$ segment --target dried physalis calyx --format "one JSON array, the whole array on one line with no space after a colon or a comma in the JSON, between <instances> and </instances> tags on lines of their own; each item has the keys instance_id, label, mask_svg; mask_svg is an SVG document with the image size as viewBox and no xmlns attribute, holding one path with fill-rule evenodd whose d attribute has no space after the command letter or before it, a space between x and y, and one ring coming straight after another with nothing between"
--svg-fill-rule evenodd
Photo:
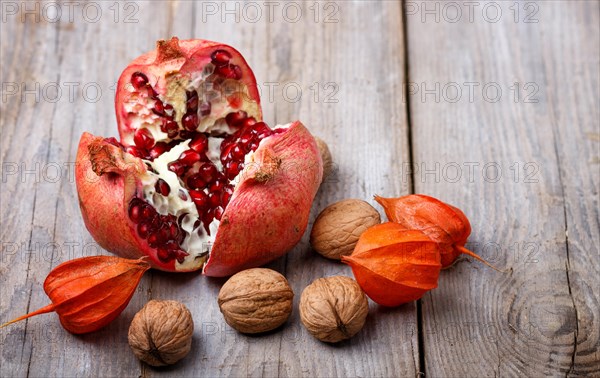
<instances>
[{"instance_id":1,"label":"dried physalis calyx","mask_svg":"<svg viewBox=\"0 0 600 378\"><path fill-rule=\"evenodd\" d=\"M397 223L408 229L422 230L427 236L439 244L442 268L450 267L461 254L465 254L475 258L494 269L499 270L488 263L475 253L465 248L466 242L471 232L471 226L469 220L460 209L429 196L416 194L395 198L386 198L375 196L375 200L381 204L384 208L389 221Z\"/></svg>"},{"instance_id":2,"label":"dried physalis calyx","mask_svg":"<svg viewBox=\"0 0 600 378\"><path fill-rule=\"evenodd\" d=\"M381 305L391 307L396 306L419 299L428 291L437 287L441 264L438 244L430 239L426 234L417 230L407 230L402 226L394 223L388 222L370 228L362 234L353 253L349 256L344 256L341 261L351 266L355 277L361 287L372 300Z\"/></svg>"},{"instance_id":3,"label":"dried physalis calyx","mask_svg":"<svg viewBox=\"0 0 600 378\"><path fill-rule=\"evenodd\" d=\"M190 312L185 305L179 302L170 300L161 301L157 300L151 300L135 315L129 329L128 339L134 354L141 360L152 366L163 366L173 364L185 357L190 352L194 326Z\"/></svg>"},{"instance_id":4,"label":"dried physalis calyx","mask_svg":"<svg viewBox=\"0 0 600 378\"><path fill-rule=\"evenodd\" d=\"M119 315L128 304L144 272L150 269L150 264L144 258L133 260L110 256L90 256L76 259L60 264L50 272L44 283L44 290L53 303L38 310L1 325L0 328L33 316L54 311L58 314L62 326L71 333L78 334L93 332L107 325Z\"/></svg>"},{"instance_id":5,"label":"dried physalis calyx","mask_svg":"<svg viewBox=\"0 0 600 378\"><path fill-rule=\"evenodd\" d=\"M218 304L227 324L242 333L255 334L272 330L282 325L290 316L292 309L293 292L284 276L274 270L263 268L255 268L242 271L232 276L222 287L218 296Z\"/></svg>"},{"instance_id":6,"label":"dried physalis calyx","mask_svg":"<svg viewBox=\"0 0 600 378\"><path fill-rule=\"evenodd\" d=\"M365 201L357 199L346 199L330 205L321 212L315 221L310 236L310 242L313 248L320 254L331 259L340 260L342 256L351 254L361 234L370 227L380 223L380 213Z\"/></svg>"},{"instance_id":7,"label":"dried physalis calyx","mask_svg":"<svg viewBox=\"0 0 600 378\"><path fill-rule=\"evenodd\" d=\"M334 276L316 280L304 289L300 301L300 314L302 323L313 336L321 341L333 343L348 339L360 331L365 323L368 312L368 300L356 281L351 278L342 276Z\"/></svg>"}]
</instances>

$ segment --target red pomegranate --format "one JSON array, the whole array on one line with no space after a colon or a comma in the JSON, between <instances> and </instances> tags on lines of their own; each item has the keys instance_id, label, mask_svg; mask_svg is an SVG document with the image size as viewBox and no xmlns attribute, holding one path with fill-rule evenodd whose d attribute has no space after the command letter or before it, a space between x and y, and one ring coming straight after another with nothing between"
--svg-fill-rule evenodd
<instances>
[{"instance_id":1,"label":"red pomegranate","mask_svg":"<svg viewBox=\"0 0 600 378\"><path fill-rule=\"evenodd\" d=\"M201 40L180 41L175 37L169 41L159 41L156 50L138 57L125 69L119 80L115 103L121 141L84 133L79 144L76 168L76 181L83 220L94 239L105 249L125 257L149 256L154 267L165 271L192 271L204 267L204 274L212 276L227 276L244 269L262 265L284 254L298 242L306 229L310 208L322 177L322 161L315 140L308 130L298 121L272 129L263 122L254 75L240 53L227 45Z\"/></svg>"}]
</instances>

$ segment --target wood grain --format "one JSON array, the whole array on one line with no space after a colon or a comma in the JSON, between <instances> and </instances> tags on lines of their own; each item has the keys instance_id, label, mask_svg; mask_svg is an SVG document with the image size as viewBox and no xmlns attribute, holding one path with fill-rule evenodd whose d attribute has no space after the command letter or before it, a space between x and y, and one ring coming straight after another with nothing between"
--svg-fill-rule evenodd
<instances>
[{"instance_id":1,"label":"wood grain","mask_svg":"<svg viewBox=\"0 0 600 378\"><path fill-rule=\"evenodd\" d=\"M501 274L473 261L463 261L441 274L439 288L423 298L425 374L433 376L483 376L598 375L600 371L598 324L598 293L590 288L598 286L598 143L588 137L598 131L598 69L599 63L598 2L534 2L538 8L537 23L523 23L523 7L520 21L516 23L508 3L502 3L503 17L497 22L485 21L477 12L472 22L464 15L457 23L421 19L421 14L408 17L409 80L415 83L420 91L409 98L414 162L419 169L414 174L415 191L436 196L465 210L474 225L469 246L508 273ZM455 84L462 88L462 97L456 98ZM474 97L469 99L468 84L474 87ZM495 88L502 89L502 96L496 99ZM517 100L515 83L520 83ZM479 3L479 12L488 3ZM434 90L423 96L423 89Z\"/></svg>"},{"instance_id":2,"label":"wood grain","mask_svg":"<svg viewBox=\"0 0 600 378\"><path fill-rule=\"evenodd\" d=\"M63 17L57 24L27 15L22 23L18 15L1 24L3 36L15 35L14 47L2 42L2 81L44 86L54 82L98 86L102 95L94 102L78 93L73 100L63 96L53 103L47 96L35 100L31 94L22 102L20 92L3 100L1 153L3 164L2 206L1 319L8 320L48 303L42 288L44 278L55 265L75 257L104 253L92 240L81 221L73 177L63 170L57 181L22 173L21 164L26 168L72 165L80 134L86 130L98 135L116 136L113 105L114 82L130 60L153 47L155 40L176 35L182 38L196 37L221 41L235 46L247 57L263 90L263 110L270 125L301 119L311 130L329 142L337 166L334 175L321 187L311 219L330 202L347 197L370 199L374 193L389 195L408 192L408 182L395 180L400 172L397 162L409 159L405 107L394 94L401 90L404 64L402 38L376 44L380 35L395 35L402 31L400 4L297 3L302 15L296 22L293 8L285 16L276 8L271 22L265 12L257 23L251 13L242 12L240 18L221 9L211 15L213 2L173 2L137 2L135 8L120 8L117 23L112 2L101 3L103 17L97 22L81 20L82 5L74 6L75 23ZM354 339L335 347L317 342L301 327L297 311L283 329L257 338L240 335L224 323L215 299L223 280L206 278L196 274L173 275L152 271L145 276L126 311L108 327L92 335L74 336L63 331L55 315L44 315L0 331L2 360L1 376L150 376L155 375L194 376L200 373L207 376L391 375L414 376L418 370L418 345L414 304L397 310L384 310L372 305L368 326ZM181 300L194 314L196 327L191 355L174 367L156 370L136 361L127 344L127 329L134 314L149 298ZM296 294L295 309L302 289L317 277L338 274L351 275L349 267L328 262L311 252L306 239L285 257L269 266L287 274ZM371 72L374 59L384 62L375 77ZM134 9L132 24L124 20ZM372 20L378 20L377 26L368 32ZM15 163L18 172L10 173ZM230 2L227 9L237 9ZM386 72L397 72L391 78Z\"/></svg>"},{"instance_id":3,"label":"wood grain","mask_svg":"<svg viewBox=\"0 0 600 378\"><path fill-rule=\"evenodd\" d=\"M246 57L260 84L265 119L270 125L299 119L329 144L335 163L334 174L321 186L310 219L333 201L354 197L372 201L372 195L397 196L413 191L434 195L465 210L474 230L467 246L508 273L501 274L467 258L441 274L439 287L422 299L419 318L416 303L389 310L371 303L367 326L353 339L333 346L314 340L300 323L297 307L301 291L318 276L351 275L349 267L323 259L309 249L307 235L287 256L268 265L286 275L295 293L293 316L280 330L256 337L241 335L225 324L215 299L224 279L210 279L196 273L175 275L149 271L127 309L109 327L88 336L73 336L63 330L55 314L42 315L0 330L0 376L362 376L600 376L599 275L600 218L598 209L600 117L599 2L565 1L519 3L517 16L512 2L476 2L472 21L463 5L459 22L446 2L427 2L434 13L427 15L422 2L404 2L408 45L404 46L403 13L399 2L295 2L291 5L236 2L143 1L122 3L96 2L102 13L96 22L90 5L75 4L72 23L64 7L60 22L26 13L20 1L16 16L2 7L0 59L3 88L0 117L0 158L3 164L0 197L0 320L6 321L49 303L41 287L46 276L58 263L77 257L106 253L94 242L81 221L72 169L79 136L84 131L107 136L117 136L113 102L115 81L130 60L154 47L155 40L170 37L211 39L233 45ZM135 359L127 343L127 331L133 315L151 298L180 300L190 308L196 324L190 356L171 368L153 369ZM503 10L499 22L492 22L495 3ZM39 2L40 9L53 2Z\"/></svg>"}]
</instances>

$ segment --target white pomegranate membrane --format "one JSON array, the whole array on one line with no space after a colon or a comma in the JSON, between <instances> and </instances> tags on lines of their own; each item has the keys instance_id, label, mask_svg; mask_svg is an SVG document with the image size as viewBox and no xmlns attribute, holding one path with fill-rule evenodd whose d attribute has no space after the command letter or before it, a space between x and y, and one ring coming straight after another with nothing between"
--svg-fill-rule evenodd
<instances>
[{"instance_id":1,"label":"white pomegranate membrane","mask_svg":"<svg viewBox=\"0 0 600 378\"><path fill-rule=\"evenodd\" d=\"M260 114L258 105L249 98L246 87L239 80L242 74L238 66L230 63L231 55L222 49L211 54L211 63L206 65L201 73L190 79L175 75L167 77L166 94L158 95L144 73L136 72L131 76L130 97L124 105L128 113L129 126L136 131L123 137L123 149L146 162L148 172L141 178L142 187L137 197L130 201L128 209L129 218L136 226L138 236L156 249L158 259L165 264L175 260L176 270L187 270L202 265L207 259L223 213L230 200L237 182L247 160L265 138L288 129L288 125L272 130L263 122L257 122L254 116ZM121 146L114 138L107 138L110 143ZM249 112L238 110L241 106Z\"/></svg>"}]
</instances>

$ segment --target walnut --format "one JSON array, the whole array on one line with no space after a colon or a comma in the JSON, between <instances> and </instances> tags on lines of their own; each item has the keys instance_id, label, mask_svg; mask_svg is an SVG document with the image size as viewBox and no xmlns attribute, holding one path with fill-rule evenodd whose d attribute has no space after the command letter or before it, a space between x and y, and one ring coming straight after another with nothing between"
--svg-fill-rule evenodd
<instances>
[{"instance_id":1,"label":"walnut","mask_svg":"<svg viewBox=\"0 0 600 378\"><path fill-rule=\"evenodd\" d=\"M340 260L342 256L346 256L352 253L361 234L368 228L381 222L380 215L378 211L365 201L356 199L346 199L330 205L321 212L314 222L310 237L310 242L312 246L317 252L326 257L331 259Z\"/></svg>"},{"instance_id":2,"label":"walnut","mask_svg":"<svg viewBox=\"0 0 600 378\"><path fill-rule=\"evenodd\" d=\"M329 149L326 143L321 139L315 136L315 139L317 143L317 146L320 152L323 164L323 171L322 182L330 175L333 167L333 163L331 154Z\"/></svg>"},{"instance_id":3,"label":"walnut","mask_svg":"<svg viewBox=\"0 0 600 378\"><path fill-rule=\"evenodd\" d=\"M242 271L234 275L224 284L219 293L218 298L219 307L224 316L226 322L232 327L242 333L254 334L272 330L283 324L291 314L292 308L293 292L284 276L274 270L263 268L255 268Z\"/></svg>"},{"instance_id":4,"label":"walnut","mask_svg":"<svg viewBox=\"0 0 600 378\"><path fill-rule=\"evenodd\" d=\"M318 279L305 288L300 299L300 316L303 324L313 336L322 341L333 343L350 338L360 331L364 325L368 312L368 299L356 281L351 278L343 276L334 276L332 277Z\"/></svg>"},{"instance_id":5,"label":"walnut","mask_svg":"<svg viewBox=\"0 0 600 378\"><path fill-rule=\"evenodd\" d=\"M128 335L129 343L135 355L141 360L152 366L163 366L173 364L187 355L190 351L194 326L191 314L187 307L180 302L169 300L162 301L156 300L151 300L135 315L130 326Z\"/></svg>"}]
</instances>

